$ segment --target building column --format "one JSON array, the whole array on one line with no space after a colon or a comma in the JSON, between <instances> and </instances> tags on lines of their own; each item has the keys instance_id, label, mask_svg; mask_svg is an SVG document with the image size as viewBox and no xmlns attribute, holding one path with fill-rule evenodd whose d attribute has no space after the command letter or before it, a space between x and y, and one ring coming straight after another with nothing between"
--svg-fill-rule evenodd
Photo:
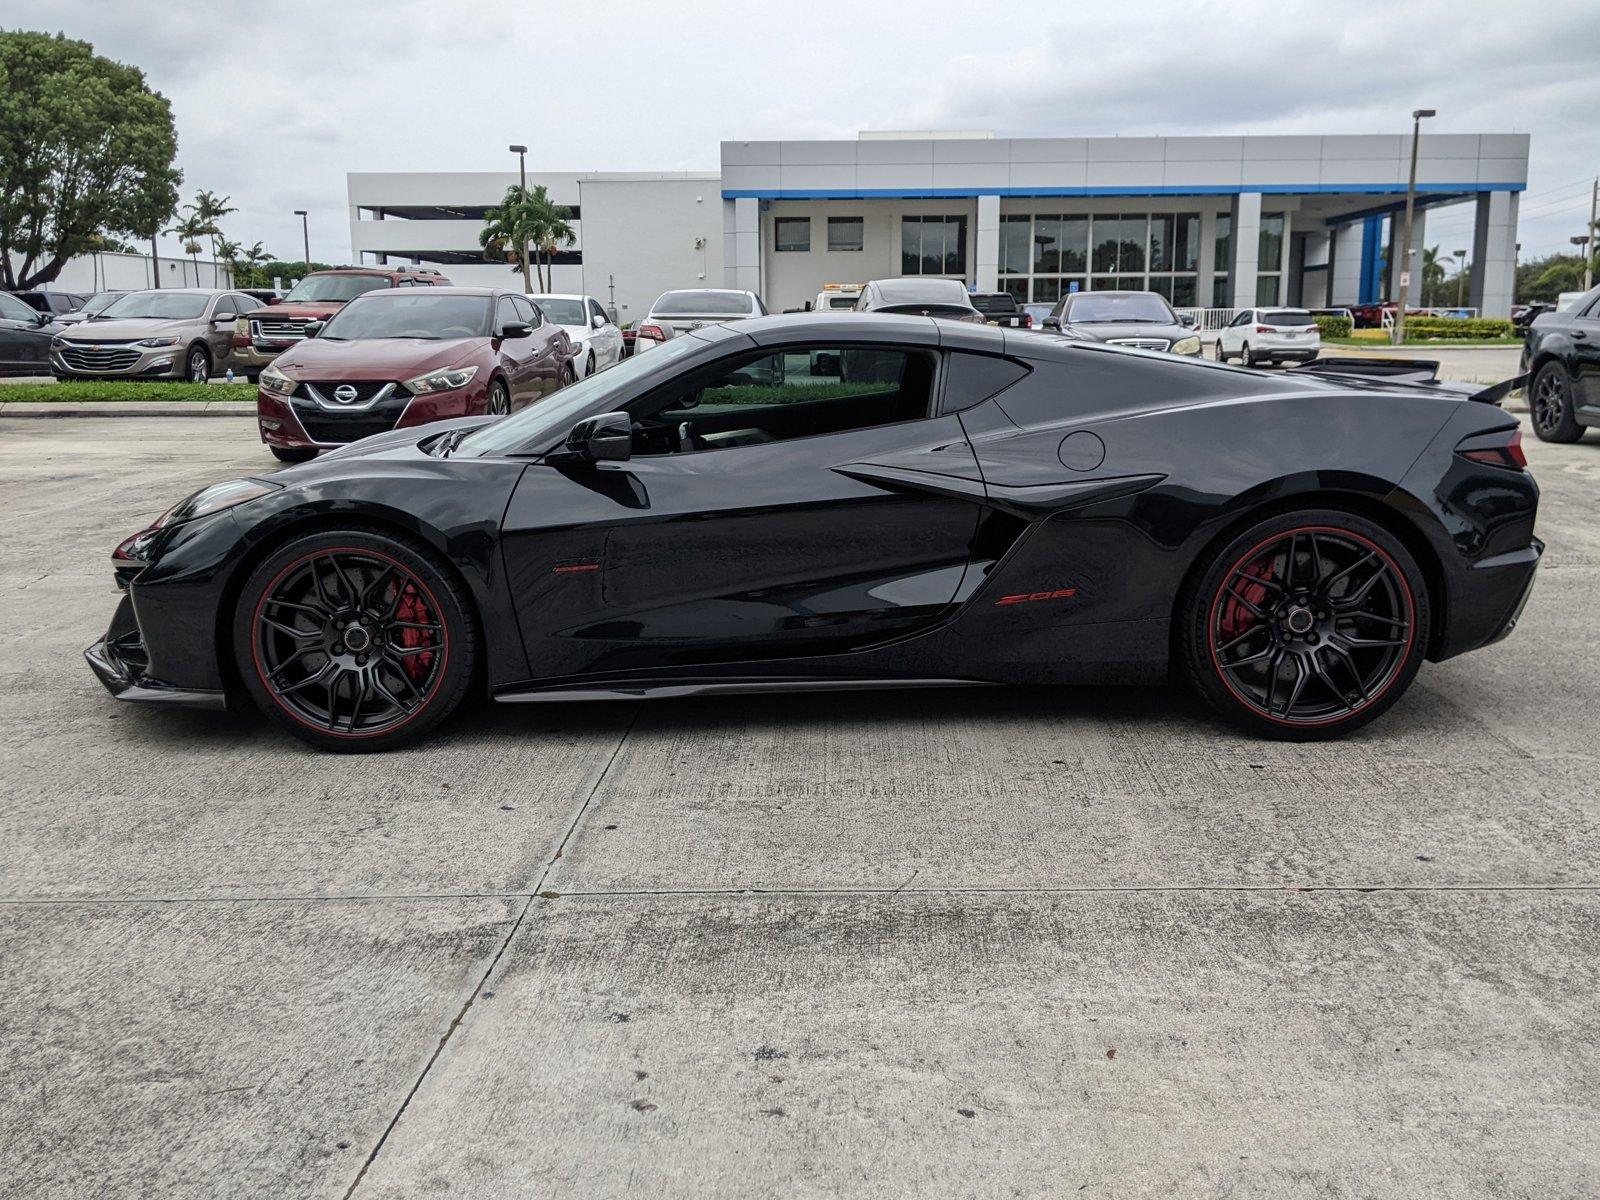
<instances>
[{"instance_id":1,"label":"building column","mask_svg":"<svg viewBox=\"0 0 1600 1200\"><path fill-rule=\"evenodd\" d=\"M739 198L724 202L724 280L728 288L761 292L760 217L759 200L755 198Z\"/></svg>"},{"instance_id":2,"label":"building column","mask_svg":"<svg viewBox=\"0 0 1600 1200\"><path fill-rule=\"evenodd\" d=\"M1196 300L1200 308L1211 308L1214 295L1214 276L1218 265L1215 261L1215 250L1217 231L1217 214L1206 208L1200 213L1199 232L1199 242L1196 265L1197 275Z\"/></svg>"},{"instance_id":3,"label":"building column","mask_svg":"<svg viewBox=\"0 0 1600 1200\"><path fill-rule=\"evenodd\" d=\"M1470 302L1482 317L1509 317L1515 288L1516 244L1519 197L1516 192L1494 191L1477 196L1472 257L1469 279Z\"/></svg>"},{"instance_id":4,"label":"building column","mask_svg":"<svg viewBox=\"0 0 1600 1200\"><path fill-rule=\"evenodd\" d=\"M1229 265L1231 306L1235 309L1252 308L1256 303L1262 197L1260 193L1245 193L1235 195L1231 210L1231 232L1230 237L1231 261Z\"/></svg>"},{"instance_id":5,"label":"building column","mask_svg":"<svg viewBox=\"0 0 1600 1200\"><path fill-rule=\"evenodd\" d=\"M1362 244L1363 225L1355 222L1332 226L1331 232L1328 306L1349 306L1359 302L1361 282Z\"/></svg>"},{"instance_id":6,"label":"building column","mask_svg":"<svg viewBox=\"0 0 1600 1200\"><path fill-rule=\"evenodd\" d=\"M998 195L980 194L976 199L976 261L975 284L979 292L999 292L1000 206Z\"/></svg>"},{"instance_id":7,"label":"building column","mask_svg":"<svg viewBox=\"0 0 1600 1200\"><path fill-rule=\"evenodd\" d=\"M1420 208L1415 208L1413 214L1413 230L1411 242L1412 264L1410 268L1411 279L1406 301L1409 306L1420 307L1422 294L1422 274L1421 265L1424 260L1423 250L1426 232L1426 212ZM1400 294L1400 276L1405 267L1400 262L1401 246L1404 236L1404 209L1394 212L1390 219L1391 234L1388 261L1389 268L1385 296L1394 301Z\"/></svg>"}]
</instances>

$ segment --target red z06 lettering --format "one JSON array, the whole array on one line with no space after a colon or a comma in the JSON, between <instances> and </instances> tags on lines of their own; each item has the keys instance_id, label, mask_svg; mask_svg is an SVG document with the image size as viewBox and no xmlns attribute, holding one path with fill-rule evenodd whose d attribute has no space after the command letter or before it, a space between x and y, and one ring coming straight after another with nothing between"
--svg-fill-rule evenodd
<instances>
[{"instance_id":1,"label":"red z06 lettering","mask_svg":"<svg viewBox=\"0 0 1600 1200\"><path fill-rule=\"evenodd\" d=\"M996 606L1007 606L1026 603L1064 599L1074 597L1078 590L1074 587L1053 590L1016 594L1004 596L996 601Z\"/></svg>"}]
</instances>

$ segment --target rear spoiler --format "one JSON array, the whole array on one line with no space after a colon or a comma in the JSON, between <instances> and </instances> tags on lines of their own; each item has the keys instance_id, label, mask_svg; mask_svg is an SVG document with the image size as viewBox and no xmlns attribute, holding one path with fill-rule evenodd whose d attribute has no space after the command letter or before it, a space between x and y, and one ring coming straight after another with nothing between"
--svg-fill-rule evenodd
<instances>
[{"instance_id":1,"label":"rear spoiler","mask_svg":"<svg viewBox=\"0 0 1600 1200\"><path fill-rule=\"evenodd\" d=\"M1377 383L1392 383L1412 385L1427 385L1461 395L1468 399L1498 406L1510 393L1526 386L1528 375L1518 375L1485 388L1467 391L1476 385L1439 381L1439 360L1342 357L1317 360L1292 369L1292 374L1307 373L1321 376L1342 377Z\"/></svg>"}]
</instances>

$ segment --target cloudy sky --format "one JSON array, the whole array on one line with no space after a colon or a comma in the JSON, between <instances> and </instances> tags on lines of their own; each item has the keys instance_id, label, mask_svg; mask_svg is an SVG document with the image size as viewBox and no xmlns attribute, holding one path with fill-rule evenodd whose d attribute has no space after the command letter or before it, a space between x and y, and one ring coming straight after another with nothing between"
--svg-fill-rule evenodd
<instances>
[{"instance_id":1,"label":"cloudy sky","mask_svg":"<svg viewBox=\"0 0 1600 1200\"><path fill-rule=\"evenodd\" d=\"M270 3L173 0L0 0L0 27L60 31L90 41L101 54L139 66L175 106L186 199L199 187L230 195L240 211L224 223L230 237L294 258L300 245L296 208L310 209L313 258L338 262L350 258L344 173L355 170L476 170L514 167L507 144L527 142L533 170L716 170L720 139L853 137L859 129L987 129L1003 136L1391 132L1405 129L1413 107L1438 108L1431 132L1526 132L1533 135L1529 185L1521 206L1523 257L1564 248L1586 221L1589 182L1600 169L1600 41L1595 0L1389 2L1372 4L1206 2L1036 5L913 0L553 3L548 0L274 0ZM1427 242L1469 246L1469 207L1430 214Z\"/></svg>"}]
</instances>

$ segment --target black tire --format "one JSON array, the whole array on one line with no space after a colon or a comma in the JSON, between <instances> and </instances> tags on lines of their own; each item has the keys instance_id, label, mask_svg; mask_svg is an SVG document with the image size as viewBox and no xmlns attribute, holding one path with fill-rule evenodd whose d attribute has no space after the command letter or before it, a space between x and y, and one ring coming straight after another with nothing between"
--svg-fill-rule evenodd
<instances>
[{"instance_id":1,"label":"black tire","mask_svg":"<svg viewBox=\"0 0 1600 1200\"><path fill-rule=\"evenodd\" d=\"M1564 365L1552 360L1539 369L1528 391L1530 415L1535 434L1540 440L1556 443L1571 443L1582 439L1584 429L1576 419L1572 380Z\"/></svg>"},{"instance_id":2,"label":"black tire","mask_svg":"<svg viewBox=\"0 0 1600 1200\"><path fill-rule=\"evenodd\" d=\"M1256 736L1297 741L1329 739L1347 734L1381 715L1403 696L1423 662L1431 628L1431 610L1425 582L1412 555L1394 535L1363 516L1336 509L1307 509L1280 514L1255 523L1212 552L1187 586L1178 611L1182 664L1192 686L1218 715Z\"/></svg>"},{"instance_id":3,"label":"black tire","mask_svg":"<svg viewBox=\"0 0 1600 1200\"><path fill-rule=\"evenodd\" d=\"M571 385L577 381L576 372L570 361L562 365L559 379L558 390Z\"/></svg>"},{"instance_id":4,"label":"black tire","mask_svg":"<svg viewBox=\"0 0 1600 1200\"><path fill-rule=\"evenodd\" d=\"M269 719L315 747L346 753L378 752L418 740L458 708L475 676L479 632L467 589L420 542L379 529L354 527L309 533L280 547L253 571L240 593L232 622L232 641L239 675L253 702Z\"/></svg>"},{"instance_id":5,"label":"black tire","mask_svg":"<svg viewBox=\"0 0 1600 1200\"><path fill-rule=\"evenodd\" d=\"M596 369L596 357L592 349L587 353L584 377L587 378L593 375Z\"/></svg>"},{"instance_id":6,"label":"black tire","mask_svg":"<svg viewBox=\"0 0 1600 1200\"><path fill-rule=\"evenodd\" d=\"M273 446L269 448L274 457L284 463L303 463L316 457L319 451L313 448L285 448Z\"/></svg>"},{"instance_id":7,"label":"black tire","mask_svg":"<svg viewBox=\"0 0 1600 1200\"><path fill-rule=\"evenodd\" d=\"M1240 358L1241 365L1247 368L1254 367L1256 363L1252 355L1248 342L1242 343Z\"/></svg>"},{"instance_id":8,"label":"black tire","mask_svg":"<svg viewBox=\"0 0 1600 1200\"><path fill-rule=\"evenodd\" d=\"M502 416L508 414L510 410L510 401L509 392L505 383L498 378L491 381L488 398L488 414L494 416Z\"/></svg>"},{"instance_id":9,"label":"black tire","mask_svg":"<svg viewBox=\"0 0 1600 1200\"><path fill-rule=\"evenodd\" d=\"M211 375L211 361L209 352L204 345L197 344L192 346L186 351L183 380L193 383L207 383Z\"/></svg>"},{"instance_id":10,"label":"black tire","mask_svg":"<svg viewBox=\"0 0 1600 1200\"><path fill-rule=\"evenodd\" d=\"M1215 355L1216 361L1223 363L1228 362L1228 356L1224 349L1222 340L1220 334L1215 345Z\"/></svg>"}]
</instances>

